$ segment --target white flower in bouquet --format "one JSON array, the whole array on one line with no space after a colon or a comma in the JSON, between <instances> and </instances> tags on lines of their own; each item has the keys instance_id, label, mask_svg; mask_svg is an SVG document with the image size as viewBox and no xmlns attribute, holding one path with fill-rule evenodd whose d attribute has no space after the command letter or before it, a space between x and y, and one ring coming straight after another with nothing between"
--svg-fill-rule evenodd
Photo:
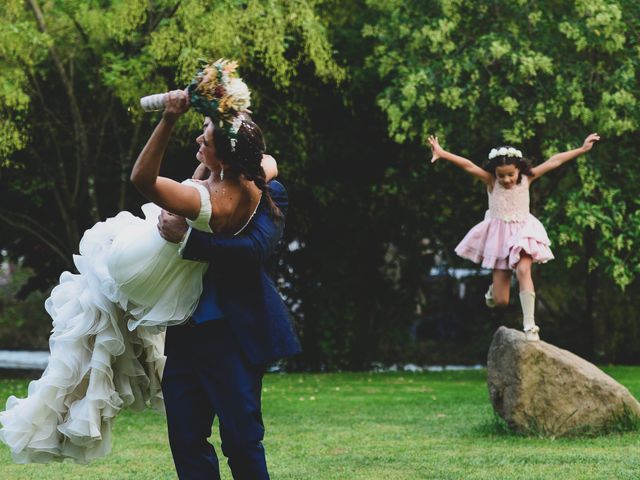
<instances>
[{"instance_id":1,"label":"white flower in bouquet","mask_svg":"<svg viewBox=\"0 0 640 480\"><path fill-rule=\"evenodd\" d=\"M239 78L231 78L226 88L226 93L231 99L231 104L236 111L242 111L247 109L250 105L250 92L246 84Z\"/></svg>"}]
</instances>

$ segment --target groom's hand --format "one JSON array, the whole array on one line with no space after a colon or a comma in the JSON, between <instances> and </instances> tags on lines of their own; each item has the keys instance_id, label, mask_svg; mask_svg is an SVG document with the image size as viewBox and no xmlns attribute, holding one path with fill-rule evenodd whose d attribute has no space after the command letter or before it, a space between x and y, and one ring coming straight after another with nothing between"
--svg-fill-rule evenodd
<instances>
[{"instance_id":1,"label":"groom's hand","mask_svg":"<svg viewBox=\"0 0 640 480\"><path fill-rule=\"evenodd\" d=\"M178 216L164 210L162 210L158 218L158 223L157 227L160 235L166 240L173 243L177 243L181 242L188 228L184 217Z\"/></svg>"}]
</instances>

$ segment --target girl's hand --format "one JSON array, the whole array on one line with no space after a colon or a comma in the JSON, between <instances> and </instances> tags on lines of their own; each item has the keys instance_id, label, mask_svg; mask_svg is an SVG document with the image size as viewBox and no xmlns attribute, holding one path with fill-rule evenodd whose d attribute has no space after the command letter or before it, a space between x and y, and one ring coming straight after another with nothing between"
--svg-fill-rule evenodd
<instances>
[{"instance_id":1,"label":"girl's hand","mask_svg":"<svg viewBox=\"0 0 640 480\"><path fill-rule=\"evenodd\" d=\"M581 149L585 152L590 151L593 146L596 142L600 140L600 136L596 133L591 133L585 140Z\"/></svg>"},{"instance_id":2,"label":"girl's hand","mask_svg":"<svg viewBox=\"0 0 640 480\"><path fill-rule=\"evenodd\" d=\"M434 163L437 159L441 158L444 151L440 145L438 141L438 137L432 135L428 137L428 143L429 143L432 150L432 156L431 163Z\"/></svg>"},{"instance_id":3,"label":"girl's hand","mask_svg":"<svg viewBox=\"0 0 640 480\"><path fill-rule=\"evenodd\" d=\"M186 90L175 90L165 93L165 107L163 115L166 119L168 117L174 119L185 113L190 107L189 95Z\"/></svg>"}]
</instances>

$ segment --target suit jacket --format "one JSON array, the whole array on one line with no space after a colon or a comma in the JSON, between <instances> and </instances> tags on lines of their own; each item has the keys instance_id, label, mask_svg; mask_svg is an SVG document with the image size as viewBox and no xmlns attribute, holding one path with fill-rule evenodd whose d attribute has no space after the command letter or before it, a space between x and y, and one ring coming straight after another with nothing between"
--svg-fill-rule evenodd
<instances>
[{"instance_id":1,"label":"suit jacket","mask_svg":"<svg viewBox=\"0 0 640 480\"><path fill-rule=\"evenodd\" d=\"M203 292L193 317L196 323L218 319L222 316L229 324L249 361L254 364L264 364L301 352L301 347L291 325L288 311L274 284L273 280L266 270L274 265L275 258L273 254L282 237L285 217L288 209L288 195L283 185L276 181L270 181L268 186L271 197L282 213L281 219L270 215L268 203L263 196L254 217L246 228L237 236L214 234L192 230L183 251L182 258L211 262L211 267L203 278Z\"/></svg>"}]
</instances>

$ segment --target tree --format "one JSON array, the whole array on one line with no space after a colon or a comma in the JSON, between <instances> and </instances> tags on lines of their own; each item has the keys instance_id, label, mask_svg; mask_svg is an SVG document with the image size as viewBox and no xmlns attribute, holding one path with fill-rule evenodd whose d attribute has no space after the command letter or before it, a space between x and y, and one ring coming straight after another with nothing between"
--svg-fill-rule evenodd
<instances>
[{"instance_id":1,"label":"tree","mask_svg":"<svg viewBox=\"0 0 640 480\"><path fill-rule=\"evenodd\" d=\"M316 16L312 1L231 1L202 3L196 0L177 1L76 1L9 0L0 7L0 34L3 38L0 54L2 133L0 140L0 160L3 166L3 198L0 219L9 226L1 243L6 246L13 242L10 249L14 254L29 252L29 261L54 263L53 271L64 265L69 269L83 229L128 205L129 170L155 117L143 114L136 106L141 95L184 86L193 77L200 59L231 57L239 60L250 86L256 83L255 104L264 103L260 90L287 90L301 65L309 65L322 81L340 81L344 72L335 65L325 31ZM199 121L194 113L181 132L185 133Z\"/></svg>"},{"instance_id":2,"label":"tree","mask_svg":"<svg viewBox=\"0 0 640 480\"><path fill-rule=\"evenodd\" d=\"M157 117L142 113L136 106L141 95L183 86L192 78L200 58L232 57L240 60L240 71L251 88L254 116L266 134L268 149L279 161L280 176L291 196L285 243L302 247L284 253L280 277L305 347L300 368L367 368L373 360L460 361L481 361L492 327L503 319L479 309L481 294L470 293L461 301L455 280L435 280L427 274L437 260L453 266L467 265L452 254L457 241L485 213L486 193L473 180L447 165L430 165L423 141L427 133L438 133L446 146L480 162L494 145L515 142L536 159L581 142L588 132L598 130L604 140L587 156L535 183L534 211L547 226L558 260L541 269L540 310L554 326L548 335L573 339L583 353L605 352L603 358L631 358L638 353L620 332L640 341L640 329L620 291L637 292L639 217L635 135L638 119L638 6L629 0L556 2L427 0L389 1L294 0L149 1L7 0L0 8L0 92L1 220L13 228L3 229L0 245L37 269L47 286L75 250L80 232L97 220L143 202L129 189L129 169ZM178 178L191 174L190 132L200 128L195 114L182 124L169 150L163 173ZM410 331L422 317L437 319L440 337L430 334L422 346L411 340ZM482 277L466 282L471 291L487 288Z\"/></svg>"},{"instance_id":3,"label":"tree","mask_svg":"<svg viewBox=\"0 0 640 480\"><path fill-rule=\"evenodd\" d=\"M584 271L583 303L586 307L587 324L582 326L594 352L594 337L602 333L604 320L597 315L602 280L611 279L622 289L629 286L639 271L638 174L634 165L637 151L639 76L638 3L630 1L516 1L469 2L443 0L437 1L369 2L370 7L380 12L379 21L365 28L365 34L378 42L369 60L386 84L377 101L388 117L390 137L409 146L435 132L444 138L450 148L480 162L492 147L506 143L522 145L525 152L540 160L557 151L577 146L587 134L597 130L606 140L586 157L541 181L533 193L540 199L538 211L555 242L556 253L572 271ZM443 166L429 171L400 164L393 168L411 172L421 180L422 191L409 190L419 208L432 202L442 205L442 216L420 227L451 252L453 238L459 239L485 204L482 191L459 172ZM398 184L406 179L406 173L397 177ZM459 216L455 223L450 222L453 214ZM465 193L473 187L478 193ZM456 214L449 209L455 203Z\"/></svg>"}]
</instances>

